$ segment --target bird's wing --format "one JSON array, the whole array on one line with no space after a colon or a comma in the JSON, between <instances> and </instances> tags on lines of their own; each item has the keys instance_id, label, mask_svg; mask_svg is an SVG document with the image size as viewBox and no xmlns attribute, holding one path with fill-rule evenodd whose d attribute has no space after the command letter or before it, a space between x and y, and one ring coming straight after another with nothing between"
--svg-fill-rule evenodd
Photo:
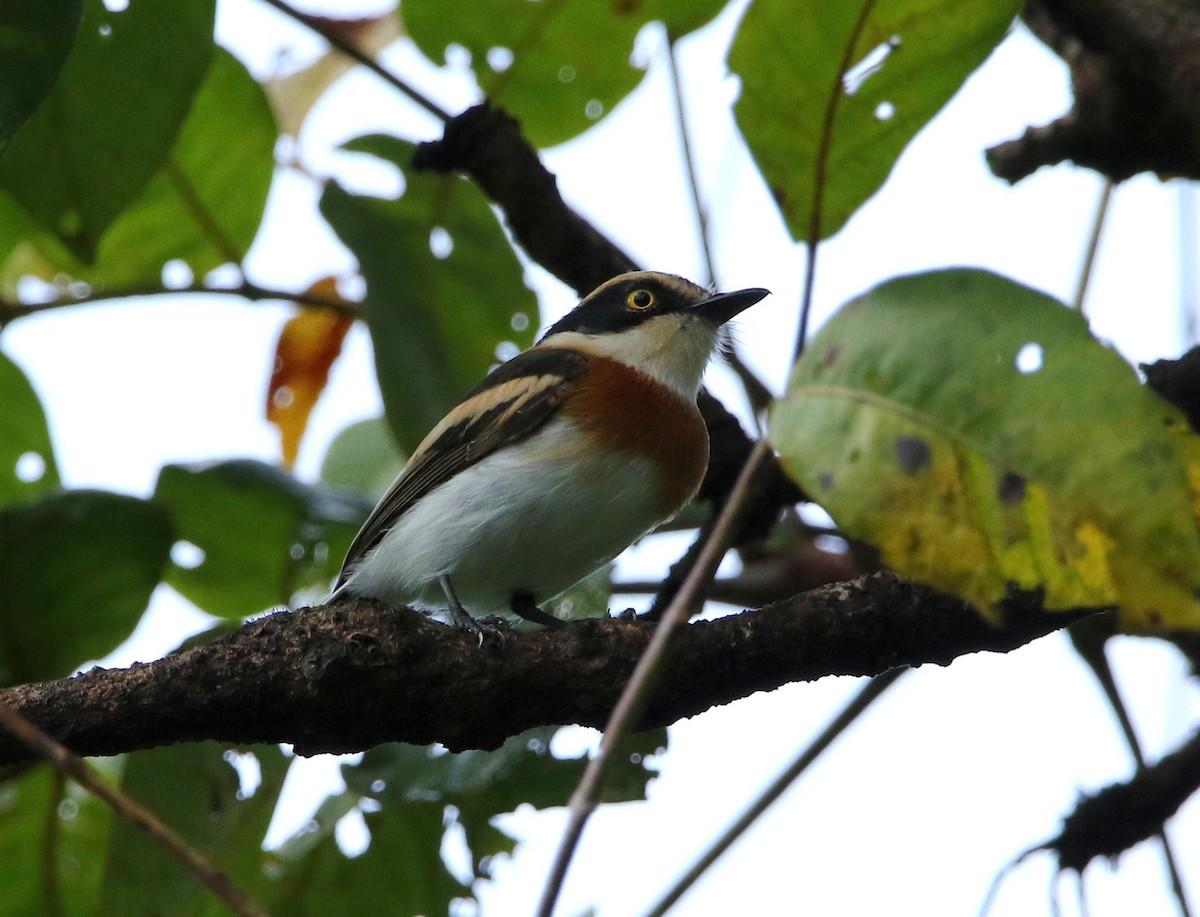
<instances>
[{"instance_id":1,"label":"bird's wing","mask_svg":"<svg viewBox=\"0 0 1200 917\"><path fill-rule=\"evenodd\" d=\"M503 446L526 438L553 417L582 373L589 359L588 354L564 348L538 347L522 353L495 369L427 435L373 511L351 544L335 588L340 587L366 553L374 547L416 501L447 480Z\"/></svg>"}]
</instances>

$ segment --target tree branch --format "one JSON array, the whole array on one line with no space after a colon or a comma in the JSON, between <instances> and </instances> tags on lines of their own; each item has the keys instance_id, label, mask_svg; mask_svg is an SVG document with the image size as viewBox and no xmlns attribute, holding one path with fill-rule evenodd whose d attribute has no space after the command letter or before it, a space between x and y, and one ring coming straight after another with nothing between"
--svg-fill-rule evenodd
<instances>
[{"instance_id":1,"label":"tree branch","mask_svg":"<svg viewBox=\"0 0 1200 917\"><path fill-rule=\"evenodd\" d=\"M1029 28L1068 64L1075 102L1068 114L1045 126L1028 128L1023 136L987 150L988 164L997 176L1014 183L1042 166L1071 160L1119 181L1146 170L1169 176L1200 177L1200 76L1194 64L1200 51L1200 12L1192 0L1028 0L1022 16Z\"/></svg>"},{"instance_id":2,"label":"tree branch","mask_svg":"<svg viewBox=\"0 0 1200 917\"><path fill-rule=\"evenodd\" d=\"M4 689L0 698L80 755L108 755L165 744L212 739L233 743L292 743L300 754L359 751L383 742L442 743L452 750L497 747L505 738L538 725L574 723L602 728L655 627L632 619L601 618L576 622L560 631L510 634L501 648L479 650L472 637L414 613L357 602L271 614L208 644L119 670L95 669L72 678ZM658 727L762 690L832 674L874 675L898 665L947 664L961 654L985 650L1005 652L1070 623L1086 612L1043 614L1035 595L1014 595L1007 603L1009 624L995 629L960 600L885 573L830 586L760 610L688 625L677 634L668 666L638 728ZM0 764L26 762L31 754L23 744L0 735Z\"/></svg>"}]
</instances>

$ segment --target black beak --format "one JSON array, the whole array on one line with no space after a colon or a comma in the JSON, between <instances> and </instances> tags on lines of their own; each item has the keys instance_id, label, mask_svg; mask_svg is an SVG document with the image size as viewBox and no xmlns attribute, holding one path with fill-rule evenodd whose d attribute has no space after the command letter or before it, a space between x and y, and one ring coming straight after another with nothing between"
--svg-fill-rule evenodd
<instances>
[{"instance_id":1,"label":"black beak","mask_svg":"<svg viewBox=\"0 0 1200 917\"><path fill-rule=\"evenodd\" d=\"M738 291L716 294L692 307L691 311L716 325L721 325L770 294L770 290L762 288L751 288Z\"/></svg>"}]
</instances>

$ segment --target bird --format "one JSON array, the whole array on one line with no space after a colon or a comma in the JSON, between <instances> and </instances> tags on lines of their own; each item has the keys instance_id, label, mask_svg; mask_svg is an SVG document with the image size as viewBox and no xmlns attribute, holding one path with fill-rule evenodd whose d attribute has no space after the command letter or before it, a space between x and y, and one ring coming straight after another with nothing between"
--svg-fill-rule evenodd
<instances>
[{"instance_id":1,"label":"bird","mask_svg":"<svg viewBox=\"0 0 1200 917\"><path fill-rule=\"evenodd\" d=\"M716 294L677 275L639 270L609 278L548 329L533 346L494 368L421 442L369 516L349 548L329 601L359 597L431 611L448 610L450 622L482 639L508 614L549 627L564 623L540 607L606 563L689 503L699 488L708 463L708 434L696 402L703 373L718 344L720 326L770 293L760 287Z\"/></svg>"}]
</instances>

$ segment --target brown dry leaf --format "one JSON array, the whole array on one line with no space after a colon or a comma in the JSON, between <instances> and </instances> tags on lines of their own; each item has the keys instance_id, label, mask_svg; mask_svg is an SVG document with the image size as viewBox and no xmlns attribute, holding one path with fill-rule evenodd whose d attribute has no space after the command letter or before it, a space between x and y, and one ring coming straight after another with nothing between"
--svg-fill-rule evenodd
<instances>
[{"instance_id":1,"label":"brown dry leaf","mask_svg":"<svg viewBox=\"0 0 1200 917\"><path fill-rule=\"evenodd\" d=\"M267 420L277 426L281 432L284 466L293 467L313 407L326 385L330 368L340 353L343 340L354 320L350 315L327 309L302 307L282 328L276 347L266 406ZM335 277L326 277L313 284L306 294L344 302L337 291Z\"/></svg>"}]
</instances>

